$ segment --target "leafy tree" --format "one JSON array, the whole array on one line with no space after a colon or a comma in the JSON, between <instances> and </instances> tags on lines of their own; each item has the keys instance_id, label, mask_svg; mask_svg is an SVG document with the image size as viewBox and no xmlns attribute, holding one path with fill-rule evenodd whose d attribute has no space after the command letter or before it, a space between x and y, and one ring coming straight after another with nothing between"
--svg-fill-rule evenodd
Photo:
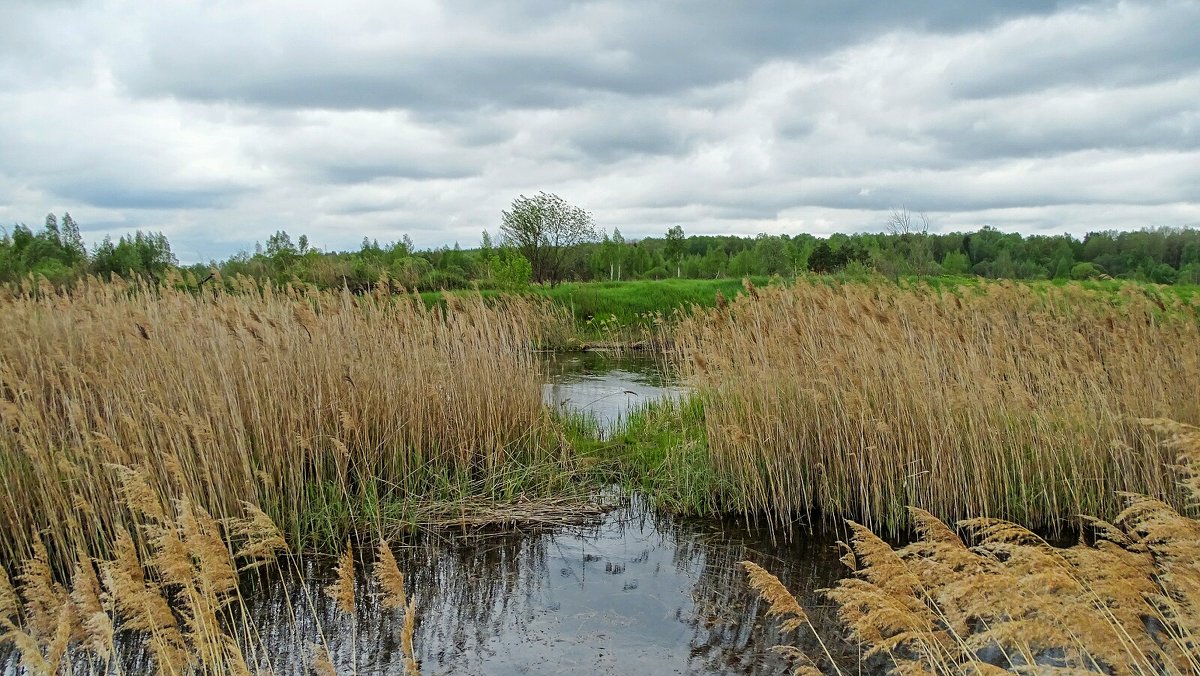
<instances>
[{"instance_id":1,"label":"leafy tree","mask_svg":"<svg viewBox=\"0 0 1200 676\"><path fill-rule=\"evenodd\" d=\"M668 229L666 236L666 259L676 265L676 277L681 276L680 269L680 262L684 252L686 243L684 231L681 226L675 225Z\"/></svg>"},{"instance_id":2,"label":"leafy tree","mask_svg":"<svg viewBox=\"0 0 1200 676\"><path fill-rule=\"evenodd\" d=\"M571 205L557 195L540 192L532 197L520 196L513 201L510 211L502 212L501 231L507 244L517 249L530 262L534 279L540 283L549 283L553 286L562 281L568 260L576 246L596 239L591 214L576 206Z\"/></svg>"},{"instance_id":3,"label":"leafy tree","mask_svg":"<svg viewBox=\"0 0 1200 676\"><path fill-rule=\"evenodd\" d=\"M62 219L61 228L61 241L64 248L69 255L71 264L82 262L86 260L87 254L79 226L69 213L65 212Z\"/></svg>"},{"instance_id":4,"label":"leafy tree","mask_svg":"<svg viewBox=\"0 0 1200 676\"><path fill-rule=\"evenodd\" d=\"M970 274L970 259L966 254L960 251L952 251L945 254L941 263L944 274L964 276Z\"/></svg>"}]
</instances>

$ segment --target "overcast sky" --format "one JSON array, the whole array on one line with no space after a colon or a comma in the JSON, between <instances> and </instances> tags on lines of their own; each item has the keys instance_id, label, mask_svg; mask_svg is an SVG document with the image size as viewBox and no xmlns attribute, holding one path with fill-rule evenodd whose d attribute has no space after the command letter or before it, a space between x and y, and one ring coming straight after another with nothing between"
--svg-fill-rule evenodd
<instances>
[{"instance_id":1,"label":"overcast sky","mask_svg":"<svg viewBox=\"0 0 1200 676\"><path fill-rule=\"evenodd\" d=\"M408 234L420 247L477 243L482 229L497 230L501 212L518 194L551 191L593 212L598 226L634 237L659 234L678 223L690 234L879 231L893 206L927 212L935 230L973 229L983 224L1029 233L1200 224L1200 1L1068 3L1009 1L848 2L844 0L769 2L524 1L370 2L0 0L0 223L39 225L47 212L71 211L89 242L138 229L163 230L184 262L228 256L281 228L331 249L355 248L364 235L387 242Z\"/></svg>"}]
</instances>

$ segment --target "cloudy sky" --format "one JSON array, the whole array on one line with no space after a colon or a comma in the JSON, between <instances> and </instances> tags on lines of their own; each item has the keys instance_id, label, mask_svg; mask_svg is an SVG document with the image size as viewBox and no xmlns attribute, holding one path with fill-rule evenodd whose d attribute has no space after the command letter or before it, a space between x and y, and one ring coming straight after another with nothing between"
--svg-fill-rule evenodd
<instances>
[{"instance_id":1,"label":"cloudy sky","mask_svg":"<svg viewBox=\"0 0 1200 676\"><path fill-rule=\"evenodd\" d=\"M0 0L0 224L39 224L47 212L71 211L89 241L142 228L165 231L183 262L228 256L281 228L329 249L354 248L364 235L388 242L408 233L419 246L474 245L516 195L546 190L592 211L599 227L619 227L627 237L657 235L678 223L690 234L879 231L893 206L926 212L936 230L972 229L984 224L1029 233L1200 223L1200 1L1070 3L1029 0L889 2L685 2L524 0L499 2L280 1Z\"/></svg>"}]
</instances>

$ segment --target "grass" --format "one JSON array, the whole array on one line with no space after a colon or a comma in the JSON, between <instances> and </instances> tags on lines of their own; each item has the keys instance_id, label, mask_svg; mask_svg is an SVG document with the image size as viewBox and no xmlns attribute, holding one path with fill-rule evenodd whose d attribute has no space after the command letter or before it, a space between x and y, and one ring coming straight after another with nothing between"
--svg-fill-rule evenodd
<instances>
[{"instance_id":1,"label":"grass","mask_svg":"<svg viewBox=\"0 0 1200 676\"><path fill-rule=\"evenodd\" d=\"M157 673L248 674L272 673L274 656L266 636L252 624L241 588L251 570L278 569L293 563L283 534L265 513L246 503L240 515L217 519L187 497L167 501L155 492L146 473L126 468L121 473L121 490L130 519L115 535L110 555L99 558L80 553L64 582L52 572L51 554L35 533L31 556L20 565L16 585L0 566L0 641L13 645L24 673L48 676L59 673L124 671L126 659L118 645L140 645L151 661L133 664L139 672L152 666ZM398 633L406 676L418 676L419 668L413 639L417 614L415 602L407 599L405 580L387 543L378 541L370 590L385 612L403 614ZM348 542L334 581L325 591L349 622L338 627L356 641L355 615L360 604L355 578L356 558ZM330 658L328 636L319 624L295 624L289 630L308 639L314 650L303 662L313 673L337 673ZM307 586L301 585L303 598L283 598L279 616L296 618L294 603L315 604Z\"/></svg>"},{"instance_id":2,"label":"grass","mask_svg":"<svg viewBox=\"0 0 1200 676\"><path fill-rule=\"evenodd\" d=\"M236 293L153 290L89 282L62 296L46 291L0 298L0 477L8 490L0 505L0 558L19 581L0 580L0 628L34 673L55 672L72 644L102 660L111 653L114 627L141 633L162 670L250 671L265 668L244 652L256 642L239 603L238 571L273 564L282 551L347 550L332 598L346 610L356 605L351 542L383 538L406 525L448 519L477 525L540 497L558 502L612 482L650 494L661 507L681 513L758 515L788 528L801 518L850 516L862 522L847 557L862 574L834 594L850 632L897 664L952 672L982 650L1116 670L1194 664L1191 597L1200 526L1170 507L1197 495L1195 481L1180 491L1166 466L1173 453L1136 419L1154 417L1200 423L1200 324L1195 294L1145 285L852 280L809 277L787 285L685 280L560 286L523 296L350 294L246 285ZM585 416L552 413L543 406L537 347L652 332L667 336L694 395L634 410L605 438ZM1112 543L1053 555L1026 529L1080 524L1077 514L1095 514L1094 528ZM1113 631L1148 604L1156 614L1155 645ZM1054 624L1012 599L1067 605L1069 629ZM912 525L923 539L895 553L870 530L895 532ZM404 585L380 549L380 589L393 597ZM397 597L387 603L405 612L406 649L411 659L414 608ZM975 533L976 545L954 544L948 522ZM782 604L781 590L755 570L757 587ZM1142 597L1117 587L1106 571L1117 571ZM809 627L786 602L778 613ZM1083 625L1090 607L1101 625Z\"/></svg>"},{"instance_id":3,"label":"grass","mask_svg":"<svg viewBox=\"0 0 1200 676\"><path fill-rule=\"evenodd\" d=\"M587 478L594 483L619 485L627 490L640 492L650 497L658 507L674 513L713 516L723 513L728 506L722 500L730 494L711 465L703 424L704 414L700 399L688 396L679 401L663 400L641 406L619 421L612 432L602 437L598 433L594 422L575 413L561 416L564 431L587 471Z\"/></svg>"},{"instance_id":4,"label":"grass","mask_svg":"<svg viewBox=\"0 0 1200 676\"><path fill-rule=\"evenodd\" d=\"M837 605L844 630L864 647L864 658L880 657L896 673L964 673L1053 672L1191 674L1200 670L1200 521L1148 495L1124 494L1124 509L1112 522L1091 518L1092 542L1056 549L1021 525L994 519L970 519L951 527L924 510L912 509L919 536L913 543L895 550L865 527L851 523L854 535L843 560L854 573L824 594ZM1177 476L1192 505L1200 498L1200 429L1164 420L1143 421L1164 434L1168 450L1181 455ZM789 629L815 631L804 608L770 573L751 562L744 562L752 584ZM838 670L828 652L813 659L794 647L782 649L801 662L797 673L820 673L819 667Z\"/></svg>"},{"instance_id":5,"label":"grass","mask_svg":"<svg viewBox=\"0 0 1200 676\"><path fill-rule=\"evenodd\" d=\"M676 351L685 379L696 387L705 411L704 422L711 465L731 491L731 503L740 511L762 514L781 526L806 516L849 517L895 532L908 527L908 504L951 520L981 516L1008 518L1034 528L1062 528L1078 514L1114 515L1121 507L1116 492L1131 491L1171 499L1176 496L1163 456L1134 418L1165 417L1200 423L1195 383L1200 381L1200 329L1196 306L1178 297L1149 295L1143 287L1126 285L1114 293L1076 285L975 284L969 287L842 283L827 279L763 288L738 297L726 307L699 311L682 321L676 331Z\"/></svg>"},{"instance_id":6,"label":"grass","mask_svg":"<svg viewBox=\"0 0 1200 676\"><path fill-rule=\"evenodd\" d=\"M546 334L548 346L560 349L577 349L580 345L597 341L632 343L661 337L665 323L671 323L682 312L692 307L714 307L718 294L731 298L742 291L741 279L698 280L694 279L668 279L653 281L625 281L564 283L553 287L533 286L523 294L529 298L546 299L565 309L574 320L571 331ZM424 292L420 295L428 305L445 304L445 297L477 293L460 292ZM498 299L508 295L485 289L478 294L487 300ZM765 285L770 281L764 277L753 277L755 284Z\"/></svg>"}]
</instances>

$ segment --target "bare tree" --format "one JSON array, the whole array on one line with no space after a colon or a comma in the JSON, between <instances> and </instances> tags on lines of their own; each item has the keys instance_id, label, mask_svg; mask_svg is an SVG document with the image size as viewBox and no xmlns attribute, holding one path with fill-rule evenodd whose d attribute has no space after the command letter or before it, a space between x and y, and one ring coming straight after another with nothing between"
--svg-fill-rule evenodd
<instances>
[{"instance_id":1,"label":"bare tree","mask_svg":"<svg viewBox=\"0 0 1200 676\"><path fill-rule=\"evenodd\" d=\"M887 228L890 235L927 235L929 228L929 220L925 212L920 212L915 215L903 206L893 209L887 221Z\"/></svg>"},{"instance_id":2,"label":"bare tree","mask_svg":"<svg viewBox=\"0 0 1200 676\"><path fill-rule=\"evenodd\" d=\"M535 281L555 285L564 278L569 260L578 245L595 240L596 236L591 214L584 209L571 205L557 195L540 192L533 197L520 196L514 200L509 211L502 212L501 233L506 244L517 249L530 263Z\"/></svg>"},{"instance_id":3,"label":"bare tree","mask_svg":"<svg viewBox=\"0 0 1200 676\"><path fill-rule=\"evenodd\" d=\"M928 236L930 222L925 212L912 213L905 207L893 208L886 222L888 233L898 239L894 251L896 259L886 263L891 276L897 276L901 273L923 275L936 274L938 266L933 256Z\"/></svg>"}]
</instances>

